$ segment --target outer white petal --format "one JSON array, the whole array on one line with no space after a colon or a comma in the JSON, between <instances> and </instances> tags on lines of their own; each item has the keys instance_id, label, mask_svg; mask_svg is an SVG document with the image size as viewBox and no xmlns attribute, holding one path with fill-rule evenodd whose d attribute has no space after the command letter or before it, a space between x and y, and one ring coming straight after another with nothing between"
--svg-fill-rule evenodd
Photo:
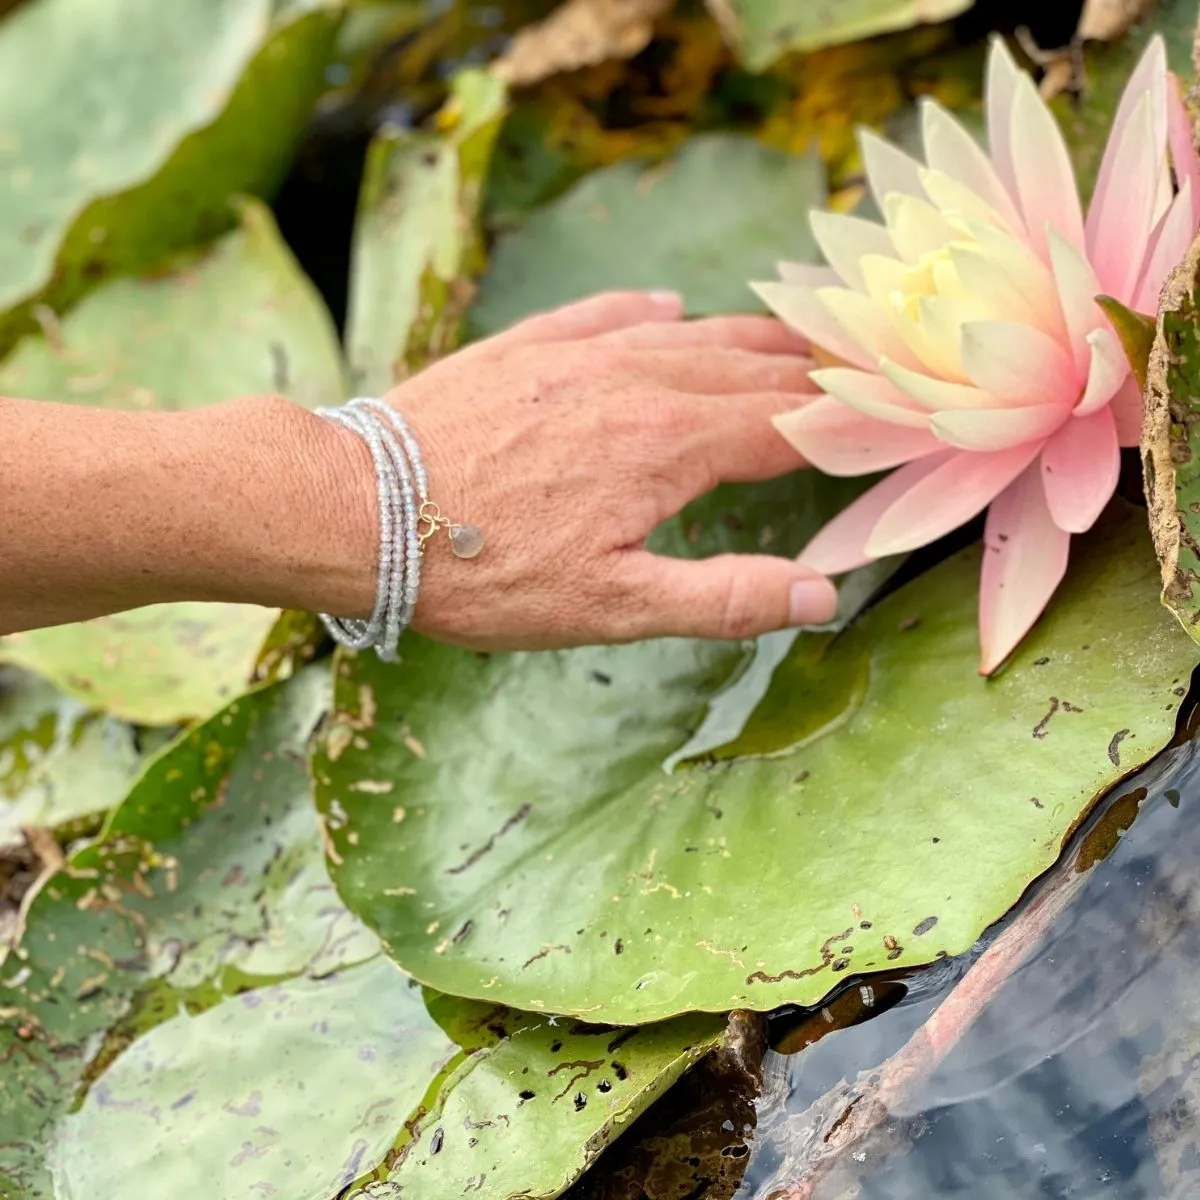
<instances>
[{"instance_id":1,"label":"outer white petal","mask_svg":"<svg viewBox=\"0 0 1200 1200\"><path fill-rule=\"evenodd\" d=\"M990 156L1000 179L1015 202L1018 196L1013 158L1012 137L1012 117L1017 87L1022 75L1005 42L999 35L994 35L991 42L986 72L985 105L987 117Z\"/></svg>"},{"instance_id":2,"label":"outer white petal","mask_svg":"<svg viewBox=\"0 0 1200 1200\"><path fill-rule=\"evenodd\" d=\"M872 192L881 210L888 195L898 193L922 198L924 194L919 175L921 164L865 127L859 130L859 143L865 169Z\"/></svg>"},{"instance_id":3,"label":"outer white petal","mask_svg":"<svg viewBox=\"0 0 1200 1200\"><path fill-rule=\"evenodd\" d=\"M910 428L930 429L930 416L884 376L875 373L843 368L828 368L811 372L812 381L821 390L866 415Z\"/></svg>"},{"instance_id":4,"label":"outer white petal","mask_svg":"<svg viewBox=\"0 0 1200 1200\"><path fill-rule=\"evenodd\" d=\"M1016 206L991 161L971 136L955 118L934 100L922 101L922 123L927 163L930 168L958 181L983 200L1011 231L1024 233L1024 225Z\"/></svg>"},{"instance_id":5,"label":"outer white petal","mask_svg":"<svg viewBox=\"0 0 1200 1200\"><path fill-rule=\"evenodd\" d=\"M851 364L870 369L874 367L875 360L837 319L832 315L813 289L772 281L751 284L752 288L780 319L815 345Z\"/></svg>"}]
</instances>

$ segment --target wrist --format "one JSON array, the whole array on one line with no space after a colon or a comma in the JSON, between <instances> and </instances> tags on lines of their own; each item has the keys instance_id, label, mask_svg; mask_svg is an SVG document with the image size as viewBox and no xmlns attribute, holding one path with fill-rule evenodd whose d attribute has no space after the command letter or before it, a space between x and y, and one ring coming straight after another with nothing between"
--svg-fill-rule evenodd
<instances>
[{"instance_id":1,"label":"wrist","mask_svg":"<svg viewBox=\"0 0 1200 1200\"><path fill-rule=\"evenodd\" d=\"M203 442L216 448L224 463L214 487L203 487L197 519L210 536L219 529L211 554L199 557L217 567L215 575L203 584L204 598L358 616L368 616L374 604L379 531L377 499L370 453L356 436L280 397L249 397L186 415L204 424Z\"/></svg>"}]
</instances>

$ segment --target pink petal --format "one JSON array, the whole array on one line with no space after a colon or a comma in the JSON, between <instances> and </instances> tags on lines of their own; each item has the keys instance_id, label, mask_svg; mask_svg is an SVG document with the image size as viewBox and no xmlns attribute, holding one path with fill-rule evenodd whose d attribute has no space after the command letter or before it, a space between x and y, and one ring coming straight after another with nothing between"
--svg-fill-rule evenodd
<instances>
[{"instance_id":1,"label":"pink petal","mask_svg":"<svg viewBox=\"0 0 1200 1200\"><path fill-rule=\"evenodd\" d=\"M918 406L902 391L880 374L844 368L828 368L811 372L810 377L817 388L860 412L897 425L925 430L929 429L929 413Z\"/></svg>"},{"instance_id":2,"label":"pink petal","mask_svg":"<svg viewBox=\"0 0 1200 1200\"><path fill-rule=\"evenodd\" d=\"M1037 406L978 409L958 409L935 413L929 421L930 428L945 442L960 449L972 451L993 451L1006 449L1034 441L1043 441L1069 417L1066 410L1059 404Z\"/></svg>"},{"instance_id":3,"label":"pink petal","mask_svg":"<svg viewBox=\"0 0 1200 1200\"><path fill-rule=\"evenodd\" d=\"M1013 162L1013 134L1012 117L1018 83L1022 74L1003 39L997 35L992 38L987 62L985 107L987 116L989 148L998 176L1013 199L1017 199L1016 175Z\"/></svg>"},{"instance_id":4,"label":"pink petal","mask_svg":"<svg viewBox=\"0 0 1200 1200\"><path fill-rule=\"evenodd\" d=\"M1134 310L1153 314L1158 308L1161 290L1169 274L1184 258L1195 233L1196 219L1193 210L1192 180L1185 180L1182 189L1174 199L1151 240L1144 269L1133 300Z\"/></svg>"},{"instance_id":5,"label":"pink petal","mask_svg":"<svg viewBox=\"0 0 1200 1200\"><path fill-rule=\"evenodd\" d=\"M1094 329L1108 325L1106 319L1094 300L1101 290L1091 265L1081 251L1053 232L1048 239L1049 255L1078 377L1082 378L1089 369L1090 355L1087 337Z\"/></svg>"},{"instance_id":6,"label":"pink petal","mask_svg":"<svg viewBox=\"0 0 1200 1200\"><path fill-rule=\"evenodd\" d=\"M965 185L971 193L983 199L1011 231L1024 233L1024 224L1010 195L992 163L975 140L951 114L935 101L926 99L922 104L923 139L929 167Z\"/></svg>"},{"instance_id":7,"label":"pink petal","mask_svg":"<svg viewBox=\"0 0 1200 1200\"><path fill-rule=\"evenodd\" d=\"M837 575L864 565L872 560L863 550L881 514L914 485L951 457L954 452L947 451L915 460L897 469L862 495L823 527L800 554L797 561L825 575Z\"/></svg>"},{"instance_id":8,"label":"pink petal","mask_svg":"<svg viewBox=\"0 0 1200 1200\"><path fill-rule=\"evenodd\" d=\"M1165 44L1160 36L1152 38L1127 82L1112 124L1095 186L1086 228L1088 254L1095 262L1099 251L1103 251L1107 234L1102 226L1115 220L1115 212L1103 213L1099 200L1114 186L1120 187L1131 164L1130 153L1138 153L1129 140L1130 126L1140 122L1139 109L1148 102L1149 127L1145 132L1146 151L1151 154L1151 165L1139 168L1147 171L1152 184L1157 184L1158 168L1165 151L1168 129L1168 89Z\"/></svg>"},{"instance_id":9,"label":"pink petal","mask_svg":"<svg viewBox=\"0 0 1200 1200\"><path fill-rule=\"evenodd\" d=\"M894 255L896 251L888 230L880 224L851 216L817 210L812 212L810 220L812 233L827 261L840 278L832 282L836 286L843 281L846 286L858 291L866 290L859 261L867 254Z\"/></svg>"},{"instance_id":10,"label":"pink petal","mask_svg":"<svg viewBox=\"0 0 1200 1200\"><path fill-rule=\"evenodd\" d=\"M780 279L783 283L815 290L821 287L838 285L841 281L837 273L831 267L781 261L776 264Z\"/></svg>"},{"instance_id":11,"label":"pink petal","mask_svg":"<svg viewBox=\"0 0 1200 1200\"><path fill-rule=\"evenodd\" d=\"M1152 96L1146 92L1136 104L1119 135L1114 132L1115 146L1110 140L1110 174L1095 188L1088 220L1088 253L1103 291L1124 303L1130 302L1145 257L1147 244L1154 226L1159 177L1165 146L1156 140Z\"/></svg>"},{"instance_id":12,"label":"pink petal","mask_svg":"<svg viewBox=\"0 0 1200 1200\"><path fill-rule=\"evenodd\" d=\"M1174 74L1170 73L1168 78L1167 96L1168 132L1173 170L1180 189L1190 182L1193 207L1200 204L1200 158L1195 150L1191 118L1184 104L1182 86ZM1200 212L1193 210L1193 223L1200 218Z\"/></svg>"},{"instance_id":13,"label":"pink petal","mask_svg":"<svg viewBox=\"0 0 1200 1200\"><path fill-rule=\"evenodd\" d=\"M1076 417L1083 417L1106 407L1130 372L1128 360L1118 339L1111 329L1103 328L1092 331L1087 340L1092 352L1085 393L1073 412Z\"/></svg>"},{"instance_id":14,"label":"pink petal","mask_svg":"<svg viewBox=\"0 0 1200 1200\"><path fill-rule=\"evenodd\" d=\"M1037 467L1031 465L991 503L985 527L979 614L981 649L980 674L989 675L1000 666L1037 620L1065 574L1071 537L1051 520Z\"/></svg>"},{"instance_id":15,"label":"pink petal","mask_svg":"<svg viewBox=\"0 0 1200 1200\"><path fill-rule=\"evenodd\" d=\"M861 129L859 133L859 145L871 191L882 212L886 195L896 193L905 194L924 199L925 194L920 181L921 164L869 130Z\"/></svg>"},{"instance_id":16,"label":"pink petal","mask_svg":"<svg viewBox=\"0 0 1200 1200\"><path fill-rule=\"evenodd\" d=\"M883 514L866 546L866 552L872 557L882 557L926 545L975 517L1036 457L1041 444L1034 443L992 453L959 452L913 487Z\"/></svg>"},{"instance_id":17,"label":"pink petal","mask_svg":"<svg viewBox=\"0 0 1200 1200\"><path fill-rule=\"evenodd\" d=\"M1144 410L1144 400L1142 390L1131 372L1108 406L1114 418L1119 445L1123 447L1131 447L1139 445L1140 441Z\"/></svg>"},{"instance_id":18,"label":"pink petal","mask_svg":"<svg viewBox=\"0 0 1200 1200\"><path fill-rule=\"evenodd\" d=\"M806 461L828 474L838 476L853 476L884 470L943 449L944 445L929 430L909 428L873 418L856 411L833 397L822 396L803 407L774 417L775 428L796 448Z\"/></svg>"},{"instance_id":19,"label":"pink petal","mask_svg":"<svg viewBox=\"0 0 1200 1200\"><path fill-rule=\"evenodd\" d=\"M815 345L849 363L869 369L874 366L875 361L821 302L814 290L785 283L771 281L751 284L752 288L780 319Z\"/></svg>"},{"instance_id":20,"label":"pink petal","mask_svg":"<svg viewBox=\"0 0 1200 1200\"><path fill-rule=\"evenodd\" d=\"M1059 344L1036 327L1012 322L978 321L964 323L961 332L962 361L967 376L978 387L1006 402L1021 406L1051 403L1074 405L1078 392L1077 378L1073 361Z\"/></svg>"},{"instance_id":21,"label":"pink petal","mask_svg":"<svg viewBox=\"0 0 1200 1200\"><path fill-rule=\"evenodd\" d=\"M1039 96L1031 79L1022 73L1017 83L1012 115L1011 146L1017 191L1031 243L1047 261L1046 240L1048 228L1056 230L1068 241L1081 249L1084 245L1083 217L1073 170L1065 142L1056 120Z\"/></svg>"},{"instance_id":22,"label":"pink petal","mask_svg":"<svg viewBox=\"0 0 1200 1200\"><path fill-rule=\"evenodd\" d=\"M1069 533L1084 532L1092 526L1110 499L1116 487L1120 465L1118 439L1114 415L1108 406L1094 413L1069 420L1047 442L1041 456L1041 474L1050 514L1059 528Z\"/></svg>"}]
</instances>

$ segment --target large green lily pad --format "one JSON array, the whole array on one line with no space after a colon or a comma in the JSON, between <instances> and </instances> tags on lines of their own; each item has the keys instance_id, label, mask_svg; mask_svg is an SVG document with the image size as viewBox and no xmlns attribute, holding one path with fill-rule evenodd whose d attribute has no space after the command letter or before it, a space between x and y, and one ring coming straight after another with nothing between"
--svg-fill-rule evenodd
<instances>
[{"instance_id":1,"label":"large green lily pad","mask_svg":"<svg viewBox=\"0 0 1200 1200\"><path fill-rule=\"evenodd\" d=\"M760 72L788 51L812 51L825 46L850 42L919 24L940 21L959 15L971 6L974 0L805 0L804 4L783 0L708 0L708 5L749 69Z\"/></svg>"},{"instance_id":2,"label":"large green lily pad","mask_svg":"<svg viewBox=\"0 0 1200 1200\"><path fill-rule=\"evenodd\" d=\"M56 828L85 817L101 815L123 798L142 762L133 729L125 723L92 712L37 677L12 669L0 670L0 846L20 842L23 827Z\"/></svg>"},{"instance_id":3,"label":"large green lily pad","mask_svg":"<svg viewBox=\"0 0 1200 1200\"><path fill-rule=\"evenodd\" d=\"M680 290L692 315L754 310L758 306L744 281L774 272L776 260L813 261L817 253L807 221L808 210L825 202L824 178L817 154L788 155L741 136L713 134L696 137L665 162L628 161L593 172L563 196L534 213L520 229L500 239L467 322L474 336L494 333L530 313L612 288Z\"/></svg>"},{"instance_id":4,"label":"large green lily pad","mask_svg":"<svg viewBox=\"0 0 1200 1200\"><path fill-rule=\"evenodd\" d=\"M468 279L483 267L476 217L493 145L504 115L505 89L499 80L481 71L466 71L455 78L451 99L440 114L433 133L384 129L371 144L365 165L355 235L346 341L352 384L358 394L378 395L455 344L460 316L471 293Z\"/></svg>"},{"instance_id":5,"label":"large green lily pad","mask_svg":"<svg viewBox=\"0 0 1200 1200\"><path fill-rule=\"evenodd\" d=\"M287 683L242 698L158 756L113 815L102 839L45 886L30 909L22 943L0 978L0 1193L11 1200L45 1200L65 1194L151 1194L255 1200L265 1194L321 1200L373 1179L409 1182L422 1196L450 1198L488 1178L492 1195L556 1196L654 1098L722 1038L719 1020L687 1018L629 1035L423 992L378 953L377 939L339 903L324 869L321 834L310 799L303 750L329 700L329 674L315 666Z\"/></svg>"},{"instance_id":6,"label":"large green lily pad","mask_svg":"<svg viewBox=\"0 0 1200 1200\"><path fill-rule=\"evenodd\" d=\"M0 227L0 312L0 341L8 342L19 327L12 312L38 296L61 308L100 275L149 266L169 251L219 232L231 224L227 200L236 193L267 194L280 179L319 90L335 38L341 10L328 0L192 0L179 6L150 0L29 0L0 25Z\"/></svg>"},{"instance_id":7,"label":"large green lily pad","mask_svg":"<svg viewBox=\"0 0 1200 1200\"><path fill-rule=\"evenodd\" d=\"M52 345L44 336L26 338L0 369L0 393L37 399L52 399L128 408L186 409L245 394L282 393L307 406L339 400L345 389L340 352L327 310L279 237L268 210L254 201L242 206L242 226L207 249L181 255L150 277L110 281L88 296L63 321ZM94 621L19 634L0 640L0 659L41 674L88 705L142 724L167 724L210 715L246 687L279 611L243 605L183 603L151 607Z\"/></svg>"},{"instance_id":8,"label":"large green lily pad","mask_svg":"<svg viewBox=\"0 0 1200 1200\"><path fill-rule=\"evenodd\" d=\"M719 676L701 650L684 657L672 642L547 656L479 656L414 641L400 670L382 669L366 656L342 662L334 721L314 765L320 806L339 815L330 826L338 890L407 971L442 990L613 1022L649 1021L686 1010L812 1004L849 974L921 964L965 950L1056 857L1063 840L1103 789L1149 759L1168 739L1197 654L1156 601L1156 569L1142 513L1119 508L1073 550L1073 570L1050 609L1002 674L990 681L976 676L979 549L962 552L887 598L819 655L802 636L775 675L791 708L770 692L741 737L760 756L685 762L668 775L662 763L687 737Z\"/></svg>"}]
</instances>

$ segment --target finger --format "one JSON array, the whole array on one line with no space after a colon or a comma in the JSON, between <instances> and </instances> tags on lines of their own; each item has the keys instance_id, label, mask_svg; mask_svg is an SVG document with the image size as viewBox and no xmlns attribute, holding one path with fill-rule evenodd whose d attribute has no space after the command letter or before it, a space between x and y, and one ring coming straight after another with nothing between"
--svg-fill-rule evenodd
<instances>
[{"instance_id":1,"label":"finger","mask_svg":"<svg viewBox=\"0 0 1200 1200\"><path fill-rule=\"evenodd\" d=\"M493 344L510 345L572 340L592 337L647 323L674 322L679 320L683 311L683 299L674 292L639 292L627 291L603 293L551 311L532 316L489 340Z\"/></svg>"},{"instance_id":2,"label":"finger","mask_svg":"<svg viewBox=\"0 0 1200 1200\"><path fill-rule=\"evenodd\" d=\"M725 639L741 639L802 625L821 625L833 620L838 604L837 591L827 578L789 559L762 555L727 554L693 562L655 556L644 551L631 551L628 560L634 599L629 609L630 638L680 636Z\"/></svg>"},{"instance_id":3,"label":"finger","mask_svg":"<svg viewBox=\"0 0 1200 1200\"><path fill-rule=\"evenodd\" d=\"M661 323L633 326L605 334L604 339L626 345L669 347L720 346L767 354L803 354L809 350L809 341L773 317L752 315L736 315L668 323Z\"/></svg>"},{"instance_id":4,"label":"finger","mask_svg":"<svg viewBox=\"0 0 1200 1200\"><path fill-rule=\"evenodd\" d=\"M768 392L789 393L798 396L815 393L819 390L809 377L816 364L811 359L798 355L767 354L722 347L695 346L687 348L667 348L639 349L629 352L628 365L633 372L675 391L710 396Z\"/></svg>"},{"instance_id":5,"label":"finger","mask_svg":"<svg viewBox=\"0 0 1200 1200\"><path fill-rule=\"evenodd\" d=\"M776 478L808 464L774 426L773 417L803 407L813 397L781 392L714 397L680 397L687 407L683 433L676 433L672 445L677 462L703 465L703 470L687 472L688 483L694 486L699 481L699 491L675 498L681 506L718 483L757 482Z\"/></svg>"}]
</instances>

